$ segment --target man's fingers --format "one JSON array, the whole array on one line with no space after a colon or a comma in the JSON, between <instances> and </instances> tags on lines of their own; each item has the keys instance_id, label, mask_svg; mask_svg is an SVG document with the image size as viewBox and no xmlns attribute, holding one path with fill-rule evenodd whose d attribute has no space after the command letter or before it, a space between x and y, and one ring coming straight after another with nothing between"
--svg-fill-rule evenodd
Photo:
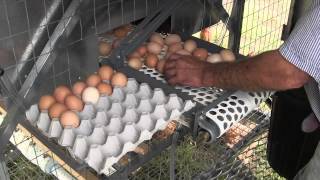
<instances>
[{"instance_id":1,"label":"man's fingers","mask_svg":"<svg viewBox=\"0 0 320 180\"><path fill-rule=\"evenodd\" d=\"M165 74L166 78L170 79L171 78L175 76L176 76L176 71L173 67L172 69L167 69L165 72Z\"/></svg>"},{"instance_id":2,"label":"man's fingers","mask_svg":"<svg viewBox=\"0 0 320 180\"><path fill-rule=\"evenodd\" d=\"M164 69L165 71L169 69L175 68L176 66L176 62L174 61L167 61L165 64Z\"/></svg>"},{"instance_id":3,"label":"man's fingers","mask_svg":"<svg viewBox=\"0 0 320 180\"><path fill-rule=\"evenodd\" d=\"M194 87L198 88L201 87L200 85L194 82L190 81L185 81L187 82L183 82L182 85Z\"/></svg>"},{"instance_id":4,"label":"man's fingers","mask_svg":"<svg viewBox=\"0 0 320 180\"><path fill-rule=\"evenodd\" d=\"M168 58L169 61L173 60L177 60L177 59L181 58L181 55L177 54L173 53L175 54L170 55Z\"/></svg>"},{"instance_id":5,"label":"man's fingers","mask_svg":"<svg viewBox=\"0 0 320 180\"><path fill-rule=\"evenodd\" d=\"M168 79L168 83L171 85L178 85L179 81L177 77L176 76L172 77L174 78Z\"/></svg>"}]
</instances>

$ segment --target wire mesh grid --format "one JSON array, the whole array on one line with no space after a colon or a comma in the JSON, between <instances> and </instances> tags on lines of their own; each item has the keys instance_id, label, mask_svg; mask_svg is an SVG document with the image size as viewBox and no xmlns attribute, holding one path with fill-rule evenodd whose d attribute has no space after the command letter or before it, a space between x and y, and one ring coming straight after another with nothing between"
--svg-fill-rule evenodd
<instances>
[{"instance_id":1,"label":"wire mesh grid","mask_svg":"<svg viewBox=\"0 0 320 180\"><path fill-rule=\"evenodd\" d=\"M10 177L10 179L17 180L26 179L30 179L30 177L37 180L44 179L49 180L54 179L51 175L44 173L43 172L39 167L35 165L30 163L30 161L21 154L19 150L17 150L15 146L13 144L9 144L7 148L8 150L5 154L6 162L8 170L8 174Z\"/></svg>"},{"instance_id":2,"label":"wire mesh grid","mask_svg":"<svg viewBox=\"0 0 320 180\"><path fill-rule=\"evenodd\" d=\"M291 8L292 2L291 0L280 0L262 1L246 0L245 2L242 26L241 34L240 49L239 53L245 55L253 56L266 51L275 49L279 47L282 43L281 38L283 25L287 23L289 12ZM207 41L217 44L225 48L229 48L228 47L229 32L225 22L219 21L218 23L204 29L193 35ZM223 0L222 2L223 6L228 13L231 14L232 8L235 1L231 0Z\"/></svg>"},{"instance_id":3,"label":"wire mesh grid","mask_svg":"<svg viewBox=\"0 0 320 180\"><path fill-rule=\"evenodd\" d=\"M253 112L236 125L226 134L220 139L213 144L205 144L200 141L194 141L191 137L187 137L180 143L175 152L176 158L175 174L177 179L189 179L192 177L196 179L271 179L279 179L280 177L271 170L266 159L266 148L268 124L269 124L270 110L267 105L260 106L260 108ZM170 156L171 149L169 149L134 173L131 179L170 179L169 173L171 157Z\"/></svg>"},{"instance_id":4,"label":"wire mesh grid","mask_svg":"<svg viewBox=\"0 0 320 180\"><path fill-rule=\"evenodd\" d=\"M291 5L291 0L279 0L263 1L259 1L247 0L245 4L245 8L244 12L242 32L240 47L240 53L247 55L255 55L266 51L275 49L279 47L282 43L281 38L283 25L287 23L288 18Z\"/></svg>"},{"instance_id":5,"label":"wire mesh grid","mask_svg":"<svg viewBox=\"0 0 320 180\"><path fill-rule=\"evenodd\" d=\"M100 24L99 17L95 17L93 25L89 25L86 19L78 13L95 13L100 9L111 7L110 3L120 2L121 9L120 14L125 13L123 1L105 1L104 6L97 6L100 1L94 1L93 7L83 11L77 11L67 17L66 6L81 1L61 1L56 5L63 19L46 17L40 20L41 13L48 14L50 1L43 0L42 3L34 4L29 1L3 1L0 12L4 13L2 21L5 28L1 29L7 33L1 33L0 41L1 47L1 56L5 60L14 59L0 65L8 72L12 72L8 78L18 91L26 78L26 74L20 74L21 68L33 64L41 58L52 54L59 57L54 57L54 64L48 71L49 77L45 78L46 82L53 82L47 89L51 89L60 84L70 85L76 80L71 78L81 79L96 69L96 65L80 72L78 68L74 68L72 64L82 54L75 56L73 51L81 49L82 42L93 42L97 44L97 34L102 33L100 29L110 29L118 25L111 22L111 10L109 9L105 24ZM218 140L212 145L207 145L194 141L189 137L185 137L176 149L176 175L178 179L188 179L193 176L197 177L209 175L216 178L249 177L261 179L266 178L280 178L273 173L266 160L265 152L269 113L270 109L262 107L233 127L223 138ZM290 6L290 0L257 1L247 0L245 6L245 14L243 19L242 36L239 53L253 55L263 51L278 47L281 43L280 38L282 26L286 22ZM65 171L74 172L69 166L57 161L54 154L47 149L40 151L36 149L34 140L31 134L17 142L15 136L22 130L18 128L12 138L11 144L7 146L6 156L9 174L12 179L26 179L32 177L36 179L54 179L49 174L65 173L66 177L80 178L76 175L71 175ZM132 175L132 179L169 179L170 148L145 166L141 167ZM68 36L69 30L64 31L63 42L57 47L53 44L48 43L48 49L42 52L32 47L36 45L35 41L30 42L34 37L34 32L41 32L48 40L52 35L55 29L50 27L62 23L62 27L69 27L68 22L71 17L75 17L79 15L79 20L75 27L76 31L75 36ZM210 34L209 41L224 47L228 46L229 33L223 23L219 23L209 28ZM30 145L30 151L34 152L33 157L27 159L22 156L18 149L24 142ZM82 48L93 53L89 56L92 60L98 62L96 46L92 48ZM41 158L52 160L50 168L39 168ZM230 14L233 4L233 0L224 0L223 5ZM20 8L19 14L13 15L14 11L7 8L14 5ZM149 1L144 1L146 5L144 14L150 12ZM121 17L119 25L133 20ZM137 12L133 11L133 19L138 18ZM33 51L24 51L29 45ZM31 16L31 11L39 12ZM268 28L260 28L261 23ZM135 8L137 0L131 5ZM13 24L21 20L22 24ZM216 171L205 172L209 169ZM57 172L60 168L64 172ZM38 27L40 22L44 23Z\"/></svg>"},{"instance_id":6,"label":"wire mesh grid","mask_svg":"<svg viewBox=\"0 0 320 180\"><path fill-rule=\"evenodd\" d=\"M194 36L218 45L224 47L224 48L228 48L228 43L229 33L228 29L226 25L229 22L228 19L226 23L224 23L221 19L219 22L211 26L207 27L203 27L202 30L194 34ZM230 15L231 13L234 1L232 0L223 0L222 4L227 13Z\"/></svg>"}]
</instances>

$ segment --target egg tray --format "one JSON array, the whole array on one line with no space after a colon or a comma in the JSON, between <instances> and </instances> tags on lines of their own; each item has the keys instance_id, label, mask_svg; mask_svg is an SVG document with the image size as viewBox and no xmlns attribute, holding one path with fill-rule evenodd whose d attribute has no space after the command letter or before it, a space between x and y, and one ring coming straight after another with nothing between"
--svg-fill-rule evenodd
<instances>
[{"instance_id":1,"label":"egg tray","mask_svg":"<svg viewBox=\"0 0 320 180\"><path fill-rule=\"evenodd\" d=\"M217 88L194 88L187 86L176 86L175 88L187 93L192 96L194 101L199 103L203 105L209 105L203 109L204 115L207 116L198 122L199 126L209 132L211 136L211 141L219 137L225 133L234 123L240 121L247 115L255 109L263 102L273 94L271 91L255 92L234 91L236 92L225 91ZM163 75L155 70L144 66L140 71L146 74L155 79L167 84L166 80L165 80Z\"/></svg>"},{"instance_id":2,"label":"egg tray","mask_svg":"<svg viewBox=\"0 0 320 180\"><path fill-rule=\"evenodd\" d=\"M26 113L26 118L46 136L55 139L59 145L67 148L72 156L80 162L84 162L100 174L102 173L108 175L113 170L112 166L124 155L128 152L132 151L140 144L144 141L150 140L155 132L165 129L168 123L172 120L178 119L182 113L191 109L195 104L190 101L183 101L175 94L165 95L161 89L157 88L153 90L145 83L138 84L135 79L129 78L127 86L123 88L115 87L111 96L100 96L98 103L96 105L90 104L85 104L83 111L78 113L81 120L79 127L75 128L68 126L63 128L58 119L50 119L46 111L40 112L37 104L32 105Z\"/></svg>"},{"instance_id":3,"label":"egg tray","mask_svg":"<svg viewBox=\"0 0 320 180\"><path fill-rule=\"evenodd\" d=\"M188 95L196 102L201 104L202 105L208 105L219 98L220 97L225 93L225 91L221 89L213 87L206 87L196 88L188 86L175 86L174 88ZM167 84L167 83L163 75L153 68L148 68L147 66L143 65L141 69L139 71L165 84ZM223 48L218 46L214 44L209 43L202 40L194 37L190 37L189 39L192 39L196 41L199 47L205 48L208 49L209 53L216 53L223 49ZM101 41L106 41L110 43L116 39L117 38L112 35L108 34L108 35L97 37ZM164 49L162 49L159 55L158 54L159 59L163 59L166 55L166 53ZM101 56L99 61L103 61L104 58L109 58L107 57ZM244 56L239 55L236 57L244 58ZM167 35L163 35L164 37Z\"/></svg>"},{"instance_id":4,"label":"egg tray","mask_svg":"<svg viewBox=\"0 0 320 180\"><path fill-rule=\"evenodd\" d=\"M255 92L233 91L228 91L217 88L211 87L194 88L189 86L175 86L171 87L182 93L185 93L186 95L200 106L200 115L197 116L194 121L194 136L198 130L198 124L201 129L208 131L211 137L210 142L224 134L234 123L241 120L253 110L258 107L260 103L264 102L273 92L268 91L264 92ZM139 71L155 80L168 86L163 74L159 73L158 71L153 68L149 68L144 65ZM199 47L206 48L209 52L213 53L217 53L223 48L218 46L201 40L193 37L190 38L196 41ZM243 56L238 54L237 57L239 60L246 58ZM159 56L160 58L165 55L163 49ZM152 85L162 86L155 83Z\"/></svg>"}]
</instances>

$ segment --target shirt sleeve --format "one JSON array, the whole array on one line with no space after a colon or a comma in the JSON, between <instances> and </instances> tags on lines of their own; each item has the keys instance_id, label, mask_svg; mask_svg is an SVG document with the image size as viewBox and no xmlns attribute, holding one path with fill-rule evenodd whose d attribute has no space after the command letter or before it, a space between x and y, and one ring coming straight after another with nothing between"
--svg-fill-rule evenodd
<instances>
[{"instance_id":1,"label":"shirt sleeve","mask_svg":"<svg viewBox=\"0 0 320 180\"><path fill-rule=\"evenodd\" d=\"M280 48L280 53L291 63L300 69L304 71L314 78L319 84L320 80L320 6L317 6L311 10L304 16L298 21L295 27L289 37Z\"/></svg>"}]
</instances>

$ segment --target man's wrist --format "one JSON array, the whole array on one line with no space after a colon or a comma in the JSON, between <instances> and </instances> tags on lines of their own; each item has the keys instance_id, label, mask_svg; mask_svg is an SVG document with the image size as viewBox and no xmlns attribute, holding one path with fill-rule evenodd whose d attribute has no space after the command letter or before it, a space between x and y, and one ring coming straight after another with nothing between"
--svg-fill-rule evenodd
<instances>
[{"instance_id":1,"label":"man's wrist","mask_svg":"<svg viewBox=\"0 0 320 180\"><path fill-rule=\"evenodd\" d=\"M214 68L210 67L207 67L204 69L202 82L203 86L207 87L211 87L214 86L215 79L213 78L215 78L214 73Z\"/></svg>"}]
</instances>

